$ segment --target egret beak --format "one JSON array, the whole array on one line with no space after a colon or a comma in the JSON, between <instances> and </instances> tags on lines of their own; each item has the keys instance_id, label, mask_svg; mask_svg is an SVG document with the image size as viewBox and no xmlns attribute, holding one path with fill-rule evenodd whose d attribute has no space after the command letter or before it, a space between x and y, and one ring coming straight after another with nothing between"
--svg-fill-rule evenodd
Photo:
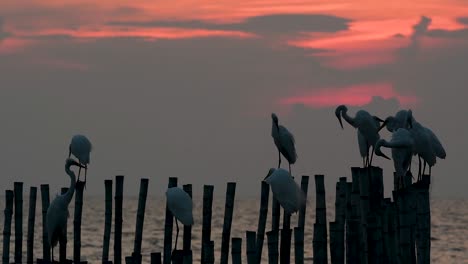
<instances>
[{"instance_id":1,"label":"egret beak","mask_svg":"<svg viewBox=\"0 0 468 264\"><path fill-rule=\"evenodd\" d=\"M276 169L275 168L271 168L268 173L267 176L263 179L266 180L270 175L271 177L271 175Z\"/></svg>"},{"instance_id":2,"label":"egret beak","mask_svg":"<svg viewBox=\"0 0 468 264\"><path fill-rule=\"evenodd\" d=\"M337 108L335 112L335 114L336 116L339 121L341 128L344 129L342 122L341 115L341 114L338 108Z\"/></svg>"},{"instance_id":3,"label":"egret beak","mask_svg":"<svg viewBox=\"0 0 468 264\"><path fill-rule=\"evenodd\" d=\"M375 120L376 120L380 122L384 122L385 121L376 116L373 116Z\"/></svg>"},{"instance_id":4,"label":"egret beak","mask_svg":"<svg viewBox=\"0 0 468 264\"><path fill-rule=\"evenodd\" d=\"M383 122L379 129L378 128L378 132L386 126L388 122L388 119L387 119L384 121Z\"/></svg>"},{"instance_id":5,"label":"egret beak","mask_svg":"<svg viewBox=\"0 0 468 264\"><path fill-rule=\"evenodd\" d=\"M381 152L381 155L379 156L381 156L387 159L387 160L391 160L388 156Z\"/></svg>"},{"instance_id":6,"label":"egret beak","mask_svg":"<svg viewBox=\"0 0 468 264\"><path fill-rule=\"evenodd\" d=\"M380 156L385 158L389 160L392 160L380 150L380 146L378 141L375 151L374 151L377 156Z\"/></svg>"}]
</instances>

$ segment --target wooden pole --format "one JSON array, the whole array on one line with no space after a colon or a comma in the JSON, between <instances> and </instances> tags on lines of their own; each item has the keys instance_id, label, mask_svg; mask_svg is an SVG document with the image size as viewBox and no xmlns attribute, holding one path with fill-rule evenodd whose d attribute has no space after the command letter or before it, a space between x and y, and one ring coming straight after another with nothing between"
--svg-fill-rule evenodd
<instances>
[{"instance_id":1,"label":"wooden pole","mask_svg":"<svg viewBox=\"0 0 468 264\"><path fill-rule=\"evenodd\" d=\"M35 187L30 187L29 209L28 220L28 224L27 245L27 262L28 264L32 264L34 261L34 236L35 218L36 206L37 188Z\"/></svg>"},{"instance_id":2,"label":"wooden pole","mask_svg":"<svg viewBox=\"0 0 468 264\"><path fill-rule=\"evenodd\" d=\"M275 196L273 194L272 196L272 229L270 230L279 230L280 216L280 212L281 208L279 203Z\"/></svg>"},{"instance_id":3,"label":"wooden pole","mask_svg":"<svg viewBox=\"0 0 468 264\"><path fill-rule=\"evenodd\" d=\"M299 212L298 223L298 227L304 229L305 227L305 222L306 210L307 204L305 204L300 208ZM308 188L309 180L309 176L305 175L303 175L301 179L301 189L303 192L307 200Z\"/></svg>"},{"instance_id":4,"label":"wooden pole","mask_svg":"<svg viewBox=\"0 0 468 264\"><path fill-rule=\"evenodd\" d=\"M411 242L411 233L409 219L409 203L408 199L410 199L410 195L407 189L400 189L396 194L396 200L399 224L399 245L400 259L400 263L411 263L412 258L411 255L410 240Z\"/></svg>"},{"instance_id":5,"label":"wooden pole","mask_svg":"<svg viewBox=\"0 0 468 264\"><path fill-rule=\"evenodd\" d=\"M335 233L336 243L335 252L336 250L335 260L336 261L332 263L344 263L345 259L345 229L346 207L346 199L347 185L347 181L346 177L340 177L336 185L336 189L335 212ZM330 250L331 253L331 247Z\"/></svg>"},{"instance_id":6,"label":"wooden pole","mask_svg":"<svg viewBox=\"0 0 468 264\"><path fill-rule=\"evenodd\" d=\"M361 211L360 213L361 217L360 222L361 220L361 225L360 236L361 234L360 243L361 248L360 253L361 264L368 264L368 254L367 231L367 216L370 210L369 197L370 172L370 168L362 168L359 170L360 198L360 207Z\"/></svg>"},{"instance_id":7,"label":"wooden pole","mask_svg":"<svg viewBox=\"0 0 468 264\"><path fill-rule=\"evenodd\" d=\"M360 242L361 238L360 233L361 228L360 219L360 196L359 181L360 167L352 167L351 170L352 176L352 180L351 187L347 186L349 192L349 188L351 188L349 196L350 200L350 209L348 210L349 216L346 217L348 234L346 251L347 253L347 264L360 263Z\"/></svg>"},{"instance_id":8,"label":"wooden pole","mask_svg":"<svg viewBox=\"0 0 468 264\"><path fill-rule=\"evenodd\" d=\"M5 193L5 208L4 213L5 217L4 219L3 240L3 248L2 263L5 264L9 264L10 242L11 230L11 226L13 211L13 206L14 192L11 190L6 190Z\"/></svg>"},{"instance_id":9,"label":"wooden pole","mask_svg":"<svg viewBox=\"0 0 468 264\"><path fill-rule=\"evenodd\" d=\"M273 230L266 233L267 237L268 247L268 256L269 264L278 264L278 259L279 255L278 250L278 239L279 231L277 230Z\"/></svg>"},{"instance_id":10,"label":"wooden pole","mask_svg":"<svg viewBox=\"0 0 468 264\"><path fill-rule=\"evenodd\" d=\"M109 261L109 248L111 231L112 221L112 189L113 181L111 180L106 180L104 181L105 189L105 225L103 239L103 245L102 262L104 263L108 261Z\"/></svg>"},{"instance_id":11,"label":"wooden pole","mask_svg":"<svg viewBox=\"0 0 468 264\"><path fill-rule=\"evenodd\" d=\"M283 264L289 264L290 262L291 241L291 237L292 233L290 226L290 221L291 215L286 213L287 212L283 210L283 227L281 231L280 252L280 263Z\"/></svg>"},{"instance_id":12,"label":"wooden pole","mask_svg":"<svg viewBox=\"0 0 468 264\"><path fill-rule=\"evenodd\" d=\"M368 191L369 197L369 207L371 212L374 212L378 210L382 207L384 199L383 173L383 171L380 167L372 167L368 168L369 176L369 193Z\"/></svg>"},{"instance_id":13,"label":"wooden pole","mask_svg":"<svg viewBox=\"0 0 468 264\"><path fill-rule=\"evenodd\" d=\"M166 202L165 224L164 243L164 249L163 262L165 264L170 264L171 260L172 252L172 245L173 223L173 216L168 207ZM175 187L177 186L177 178L175 177L169 177L168 188Z\"/></svg>"},{"instance_id":14,"label":"wooden pole","mask_svg":"<svg viewBox=\"0 0 468 264\"><path fill-rule=\"evenodd\" d=\"M372 214L367 217L368 231L368 260L369 263L383 263L383 246L382 239L381 224L378 216Z\"/></svg>"},{"instance_id":15,"label":"wooden pole","mask_svg":"<svg viewBox=\"0 0 468 264\"><path fill-rule=\"evenodd\" d=\"M205 262L203 263L210 264L214 264L214 241L207 241L209 242L205 243L205 248L204 246L205 253L203 254L205 258Z\"/></svg>"},{"instance_id":16,"label":"wooden pole","mask_svg":"<svg viewBox=\"0 0 468 264\"><path fill-rule=\"evenodd\" d=\"M59 259L60 263L66 263L67 261L66 256L67 258L67 233L69 232L65 231L65 235L59 239ZM68 188L66 187L62 187L61 190L61 195L65 194L68 190ZM67 221L67 225L65 228L65 230L67 230L68 222L68 218Z\"/></svg>"},{"instance_id":17,"label":"wooden pole","mask_svg":"<svg viewBox=\"0 0 468 264\"><path fill-rule=\"evenodd\" d=\"M114 227L114 264L121 264L122 258L122 232L123 214L122 210L123 204L123 192L124 176L120 175L116 176L115 197L115 211L114 222L115 220Z\"/></svg>"},{"instance_id":18,"label":"wooden pole","mask_svg":"<svg viewBox=\"0 0 468 264\"><path fill-rule=\"evenodd\" d=\"M43 237L42 235L43 253L43 257L42 261L48 263L51 261L50 250L50 246L48 241L48 237L46 221L47 217L47 212L49 205L50 201L49 192L49 185L47 184L42 184L41 187L42 212L42 231Z\"/></svg>"},{"instance_id":19,"label":"wooden pole","mask_svg":"<svg viewBox=\"0 0 468 264\"><path fill-rule=\"evenodd\" d=\"M269 191L269 186L265 181L261 181L261 191L260 208L258 225L257 232L257 239L256 243L257 249L257 263L259 264L261 263L263 246L265 234L267 216L268 214Z\"/></svg>"},{"instance_id":20,"label":"wooden pole","mask_svg":"<svg viewBox=\"0 0 468 264\"><path fill-rule=\"evenodd\" d=\"M184 226L183 241L184 261L184 263L189 264L193 263L193 254L191 249L191 245L192 233L191 235L192 230L192 226ZM192 199L192 185L190 184L187 184L183 185L183 189Z\"/></svg>"},{"instance_id":21,"label":"wooden pole","mask_svg":"<svg viewBox=\"0 0 468 264\"><path fill-rule=\"evenodd\" d=\"M22 219L23 211L23 182L14 182L14 195L15 209L14 213L15 219L15 263L22 263L22 247L23 227L23 223Z\"/></svg>"},{"instance_id":22,"label":"wooden pole","mask_svg":"<svg viewBox=\"0 0 468 264\"><path fill-rule=\"evenodd\" d=\"M324 183L324 175L315 175L316 197L316 221L314 225L313 248L313 252L314 256L313 261L314 264L323 264L327 263L327 231L326 208L325 188Z\"/></svg>"},{"instance_id":23,"label":"wooden pole","mask_svg":"<svg viewBox=\"0 0 468 264\"><path fill-rule=\"evenodd\" d=\"M257 260L256 247L256 232L254 231L246 231L246 240L247 245L246 249L247 261L248 264L256 264Z\"/></svg>"},{"instance_id":24,"label":"wooden pole","mask_svg":"<svg viewBox=\"0 0 468 264\"><path fill-rule=\"evenodd\" d=\"M336 264L334 263L339 263L337 258L338 252L337 230L338 224L337 222L329 222L329 226L330 246L330 255L331 263Z\"/></svg>"},{"instance_id":25,"label":"wooden pole","mask_svg":"<svg viewBox=\"0 0 468 264\"><path fill-rule=\"evenodd\" d=\"M295 248L295 263L298 264L303 264L304 262L304 228L302 227L296 227L294 228Z\"/></svg>"},{"instance_id":26,"label":"wooden pole","mask_svg":"<svg viewBox=\"0 0 468 264\"><path fill-rule=\"evenodd\" d=\"M74 263L81 263L81 223L82 217L83 195L84 187L85 183L84 182L78 181L76 184L75 198L74 219L74 246L73 255Z\"/></svg>"},{"instance_id":27,"label":"wooden pole","mask_svg":"<svg viewBox=\"0 0 468 264\"><path fill-rule=\"evenodd\" d=\"M159 252L155 252L157 253L151 253L150 258L151 256L151 264L161 264L161 253Z\"/></svg>"},{"instance_id":28,"label":"wooden pole","mask_svg":"<svg viewBox=\"0 0 468 264\"><path fill-rule=\"evenodd\" d=\"M229 257L229 246L231 231L233 213L235 196L236 184L235 182L228 182L227 184L226 197L225 208L224 221L222 235L221 253L220 262L222 264L227 264Z\"/></svg>"},{"instance_id":29,"label":"wooden pole","mask_svg":"<svg viewBox=\"0 0 468 264\"><path fill-rule=\"evenodd\" d=\"M418 254L420 257L420 261L417 263L430 263L431 233L431 223L430 202L429 191L430 179L430 175L422 175L422 181L418 184L417 201L418 229L419 238L418 245Z\"/></svg>"},{"instance_id":30,"label":"wooden pole","mask_svg":"<svg viewBox=\"0 0 468 264\"><path fill-rule=\"evenodd\" d=\"M204 250L205 245L209 244L211 240L211 225L212 211L213 195L214 187L211 185L204 185L203 198L203 208L202 231L202 247L201 260L201 264L205 263L205 261L207 261L205 257L205 253L208 250Z\"/></svg>"},{"instance_id":31,"label":"wooden pole","mask_svg":"<svg viewBox=\"0 0 468 264\"><path fill-rule=\"evenodd\" d=\"M141 264L141 248L143 233L144 220L147 195L149 180L146 178L142 178L140 184L139 199L138 204L136 224L134 244L133 254L132 252L133 261L137 264Z\"/></svg>"},{"instance_id":32,"label":"wooden pole","mask_svg":"<svg viewBox=\"0 0 468 264\"><path fill-rule=\"evenodd\" d=\"M232 259L232 263L235 264L241 264L242 262L242 257L241 253L242 249L242 238L234 237L233 236L231 243L232 241L231 249Z\"/></svg>"}]
</instances>

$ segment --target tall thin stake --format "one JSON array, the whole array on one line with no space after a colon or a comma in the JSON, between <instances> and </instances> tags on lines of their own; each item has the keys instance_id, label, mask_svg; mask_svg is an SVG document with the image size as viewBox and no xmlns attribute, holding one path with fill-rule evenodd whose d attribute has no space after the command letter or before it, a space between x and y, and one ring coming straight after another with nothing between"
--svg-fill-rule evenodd
<instances>
[{"instance_id":1,"label":"tall thin stake","mask_svg":"<svg viewBox=\"0 0 468 264\"><path fill-rule=\"evenodd\" d=\"M262 256L262 252L264 241L266 225L267 217L268 213L269 191L269 185L264 181L262 181L261 186L261 190L260 209L258 225L257 234L257 239L256 243L257 249L257 263L259 264L261 262Z\"/></svg>"},{"instance_id":2,"label":"tall thin stake","mask_svg":"<svg viewBox=\"0 0 468 264\"><path fill-rule=\"evenodd\" d=\"M114 222L115 220L114 229L115 229L114 234L114 264L122 264L122 234L123 214L122 210L123 204L123 192L124 176L120 175L115 178L116 183L115 190L115 213Z\"/></svg>"},{"instance_id":3,"label":"tall thin stake","mask_svg":"<svg viewBox=\"0 0 468 264\"><path fill-rule=\"evenodd\" d=\"M256 232L254 231L246 231L246 240L247 248L246 246L247 263L250 264L256 264L257 260L256 249Z\"/></svg>"},{"instance_id":4,"label":"tall thin stake","mask_svg":"<svg viewBox=\"0 0 468 264\"><path fill-rule=\"evenodd\" d=\"M15 217L15 263L22 263L22 249L23 227L23 223L22 219L23 211L23 182L14 182L14 195L15 209L14 213Z\"/></svg>"},{"instance_id":5,"label":"tall thin stake","mask_svg":"<svg viewBox=\"0 0 468 264\"><path fill-rule=\"evenodd\" d=\"M184 263L193 263L193 254L191 248L192 230L192 226L184 226L183 241L184 261ZM183 185L183 189L192 199L192 185L190 184L187 184Z\"/></svg>"},{"instance_id":6,"label":"tall thin stake","mask_svg":"<svg viewBox=\"0 0 468 264\"><path fill-rule=\"evenodd\" d=\"M242 247L242 238L234 237L233 236L231 243L232 243L232 247L231 251L232 255L232 263L235 264L241 264L242 262L242 257L241 253Z\"/></svg>"},{"instance_id":7,"label":"tall thin stake","mask_svg":"<svg viewBox=\"0 0 468 264\"><path fill-rule=\"evenodd\" d=\"M36 206L37 188L35 187L30 187L29 209L28 220L28 224L27 245L27 262L28 264L32 264L34 261L34 251L33 253L34 245L34 236L35 218Z\"/></svg>"},{"instance_id":8,"label":"tall thin stake","mask_svg":"<svg viewBox=\"0 0 468 264\"><path fill-rule=\"evenodd\" d=\"M227 184L226 195L225 208L224 221L222 235L221 253L220 262L222 264L227 264L229 259L229 246L231 230L233 213L235 196L236 184L235 182L228 182Z\"/></svg>"},{"instance_id":9,"label":"tall thin stake","mask_svg":"<svg viewBox=\"0 0 468 264\"><path fill-rule=\"evenodd\" d=\"M68 260L66 259L67 253L67 234L68 218L67 221L67 225L65 228L65 235L59 239L59 259L60 263L64 263ZM66 193L68 190L68 188L66 187L62 187L61 189L61 193L62 195Z\"/></svg>"},{"instance_id":10,"label":"tall thin stake","mask_svg":"<svg viewBox=\"0 0 468 264\"><path fill-rule=\"evenodd\" d=\"M148 185L149 181L146 177L140 180L140 188L138 205L137 214L135 234L133 254L131 255L134 257L133 261L138 264L141 263L141 248L143 233L144 220L145 214L145 210L147 197Z\"/></svg>"},{"instance_id":11,"label":"tall thin stake","mask_svg":"<svg viewBox=\"0 0 468 264\"><path fill-rule=\"evenodd\" d=\"M112 221L112 189L113 181L111 180L106 180L104 181L105 189L105 225L103 239L103 248L102 259L103 263L109 261L109 248L111 231Z\"/></svg>"},{"instance_id":12,"label":"tall thin stake","mask_svg":"<svg viewBox=\"0 0 468 264\"><path fill-rule=\"evenodd\" d=\"M49 192L49 185L47 184L42 184L41 187L42 212L42 228L43 234L42 238L43 250L43 261L47 263L51 261L50 250L50 246L48 240L47 226L46 224L47 212L49 205L50 201Z\"/></svg>"},{"instance_id":13,"label":"tall thin stake","mask_svg":"<svg viewBox=\"0 0 468 264\"><path fill-rule=\"evenodd\" d=\"M172 252L172 245L173 223L173 216L168 207L166 202L165 226L164 241L164 248L163 263L166 264L170 264L171 260ZM169 180L168 184L168 188L175 187L177 186L177 178L175 177L170 177Z\"/></svg>"},{"instance_id":14,"label":"tall thin stake","mask_svg":"<svg viewBox=\"0 0 468 264\"><path fill-rule=\"evenodd\" d=\"M73 255L74 263L81 263L81 230L82 214L83 200L84 182L78 181L76 184L75 200L74 223L74 246Z\"/></svg>"},{"instance_id":15,"label":"tall thin stake","mask_svg":"<svg viewBox=\"0 0 468 264\"><path fill-rule=\"evenodd\" d=\"M213 195L214 187L211 185L204 185L203 198L203 208L202 231L202 243L201 250L202 248L201 259L201 263L204 264L207 260L204 254L208 251L204 249L207 244L210 243L211 239L211 225L212 211Z\"/></svg>"},{"instance_id":16,"label":"tall thin stake","mask_svg":"<svg viewBox=\"0 0 468 264\"><path fill-rule=\"evenodd\" d=\"M11 190L6 190L5 193L5 208L4 212L5 216L4 220L3 239L3 248L2 263L5 264L9 264L10 242L11 230L11 226L13 211L13 206L14 192Z\"/></svg>"}]
</instances>

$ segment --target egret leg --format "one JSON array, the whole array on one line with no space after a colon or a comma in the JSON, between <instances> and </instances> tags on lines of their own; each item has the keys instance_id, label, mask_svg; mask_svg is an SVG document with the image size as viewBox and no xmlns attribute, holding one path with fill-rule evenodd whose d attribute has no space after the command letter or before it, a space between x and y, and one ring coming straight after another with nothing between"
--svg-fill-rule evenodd
<instances>
[{"instance_id":1,"label":"egret leg","mask_svg":"<svg viewBox=\"0 0 468 264\"><path fill-rule=\"evenodd\" d=\"M421 158L418 154L419 165L418 174L418 181L419 179L421 176L420 177L421 173Z\"/></svg>"},{"instance_id":2,"label":"egret leg","mask_svg":"<svg viewBox=\"0 0 468 264\"><path fill-rule=\"evenodd\" d=\"M176 238L174 248L175 251L177 248L177 244L179 232L178 221L179 220L175 219L176 225Z\"/></svg>"},{"instance_id":3,"label":"egret leg","mask_svg":"<svg viewBox=\"0 0 468 264\"><path fill-rule=\"evenodd\" d=\"M419 181L420 180L422 179L422 176L423 175L424 175L426 167L427 162L425 160L424 162L423 171L422 175L421 174Z\"/></svg>"},{"instance_id":4,"label":"egret leg","mask_svg":"<svg viewBox=\"0 0 468 264\"><path fill-rule=\"evenodd\" d=\"M372 146L371 158L370 159L369 166L371 166L373 158L374 151L374 147Z\"/></svg>"},{"instance_id":5,"label":"egret leg","mask_svg":"<svg viewBox=\"0 0 468 264\"><path fill-rule=\"evenodd\" d=\"M289 172L292 177L291 165L289 162Z\"/></svg>"},{"instance_id":6,"label":"egret leg","mask_svg":"<svg viewBox=\"0 0 468 264\"><path fill-rule=\"evenodd\" d=\"M78 180L79 182L81 170L81 166L79 166Z\"/></svg>"},{"instance_id":7,"label":"egret leg","mask_svg":"<svg viewBox=\"0 0 468 264\"><path fill-rule=\"evenodd\" d=\"M431 176L431 170L432 166L429 166L429 176Z\"/></svg>"},{"instance_id":8,"label":"egret leg","mask_svg":"<svg viewBox=\"0 0 468 264\"><path fill-rule=\"evenodd\" d=\"M365 161L365 157L362 157L363 161L363 167L367 166L366 165Z\"/></svg>"},{"instance_id":9,"label":"egret leg","mask_svg":"<svg viewBox=\"0 0 468 264\"><path fill-rule=\"evenodd\" d=\"M85 165L85 174L84 187L86 190L86 184L87 170L87 165Z\"/></svg>"},{"instance_id":10,"label":"egret leg","mask_svg":"<svg viewBox=\"0 0 468 264\"><path fill-rule=\"evenodd\" d=\"M54 253L53 246L51 250L52 250L52 264L54 261L54 256L53 251Z\"/></svg>"}]
</instances>

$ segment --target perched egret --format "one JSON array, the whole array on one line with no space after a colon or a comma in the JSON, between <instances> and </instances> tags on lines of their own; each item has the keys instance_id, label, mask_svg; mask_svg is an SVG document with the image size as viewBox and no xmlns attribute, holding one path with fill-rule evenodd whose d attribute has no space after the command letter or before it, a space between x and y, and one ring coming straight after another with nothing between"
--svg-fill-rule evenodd
<instances>
[{"instance_id":1,"label":"perched egret","mask_svg":"<svg viewBox=\"0 0 468 264\"><path fill-rule=\"evenodd\" d=\"M265 178L264 181L268 183L271 187L274 197L276 198L287 214L291 214L297 212L306 202L306 198L304 193L297 183L294 180L291 176L289 172L281 168L276 169L271 167L268 174Z\"/></svg>"},{"instance_id":2,"label":"perched egret","mask_svg":"<svg viewBox=\"0 0 468 264\"><path fill-rule=\"evenodd\" d=\"M295 163L297 159L297 155L295 147L295 141L294 137L291 132L289 132L287 128L283 126L278 124L278 118L276 114L272 112L271 118L272 116L272 130L271 134L274 140L274 142L278 150L278 155L279 159L278 164L279 169L281 165L281 154L286 158L289 164L289 173L291 173L291 164Z\"/></svg>"},{"instance_id":3,"label":"perched egret","mask_svg":"<svg viewBox=\"0 0 468 264\"><path fill-rule=\"evenodd\" d=\"M378 131L379 131L380 123L384 121L376 116L373 116L364 110L359 110L356 114L354 118L349 116L347 113L348 109L345 105L341 105L336 108L335 113L336 117L337 117L342 128L343 129L342 117L353 127L357 129L358 142L360 154L363 159L363 166L371 166L375 145L380 138ZM369 160L369 150L372 146L372 151Z\"/></svg>"},{"instance_id":4,"label":"perched egret","mask_svg":"<svg viewBox=\"0 0 468 264\"><path fill-rule=\"evenodd\" d=\"M179 232L178 221L180 221L183 225L188 226L192 226L194 221L193 218L193 214L192 210L193 206L191 197L182 189L177 187L170 187L166 192L167 205L169 210L173 215L176 219L176 225L177 231L174 249L178 248L177 247L177 241Z\"/></svg>"},{"instance_id":5,"label":"perched egret","mask_svg":"<svg viewBox=\"0 0 468 264\"><path fill-rule=\"evenodd\" d=\"M383 145L383 147L391 148L392 157L396 174L402 186L404 182L403 179L410 166L414 150L414 140L412 134L408 130L403 128L400 128L393 132L391 141L389 142L384 139L380 139L376 144L375 150L375 154L383 157L389 159L380 149Z\"/></svg>"},{"instance_id":6,"label":"perched egret","mask_svg":"<svg viewBox=\"0 0 468 264\"><path fill-rule=\"evenodd\" d=\"M75 189L76 179L75 173L71 170L71 166L75 166L82 167L82 165L72 159L68 158L65 164L65 172L69 175L70 179L70 186L68 190L65 194L61 195L57 195L53 201L50 204L47 211L46 219L46 223L48 235L48 241L50 246L52 250L52 262L53 260L53 249L57 244L60 239L66 235L66 229L68 217L69 217L68 206L74 194Z\"/></svg>"},{"instance_id":7,"label":"perched egret","mask_svg":"<svg viewBox=\"0 0 468 264\"><path fill-rule=\"evenodd\" d=\"M90 162L90 153L92 149L92 145L88 138L86 136L82 135L75 135L74 137L73 135L71 142L69 146L69 158L70 158L72 154L76 157L85 170L85 181L86 183L87 166ZM81 171L81 168L80 166L78 177L78 182Z\"/></svg>"}]
</instances>

